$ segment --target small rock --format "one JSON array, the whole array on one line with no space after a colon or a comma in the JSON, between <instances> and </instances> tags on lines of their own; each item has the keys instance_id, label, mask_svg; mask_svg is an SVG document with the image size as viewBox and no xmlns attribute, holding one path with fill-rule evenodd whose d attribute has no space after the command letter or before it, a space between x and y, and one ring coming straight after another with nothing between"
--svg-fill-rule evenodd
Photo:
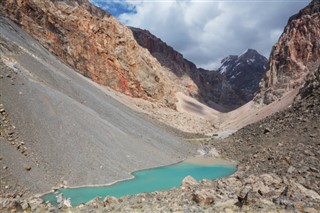
<instances>
[{"instance_id":1,"label":"small rock","mask_svg":"<svg viewBox=\"0 0 320 213\"><path fill-rule=\"evenodd\" d=\"M105 196L104 203L105 207L107 204L115 203L119 203L118 199L112 196L107 196L106 198Z\"/></svg>"},{"instance_id":2,"label":"small rock","mask_svg":"<svg viewBox=\"0 0 320 213\"><path fill-rule=\"evenodd\" d=\"M295 171L295 167L291 166L290 166L287 171L287 173L291 174L292 173Z\"/></svg>"},{"instance_id":3,"label":"small rock","mask_svg":"<svg viewBox=\"0 0 320 213\"><path fill-rule=\"evenodd\" d=\"M5 109L4 108L0 108L0 113L4 113L5 111Z\"/></svg>"},{"instance_id":4,"label":"small rock","mask_svg":"<svg viewBox=\"0 0 320 213\"><path fill-rule=\"evenodd\" d=\"M8 166L3 166L3 169L8 169Z\"/></svg>"},{"instance_id":5,"label":"small rock","mask_svg":"<svg viewBox=\"0 0 320 213\"><path fill-rule=\"evenodd\" d=\"M7 135L10 136L14 134L14 131L12 130L8 132Z\"/></svg>"},{"instance_id":6,"label":"small rock","mask_svg":"<svg viewBox=\"0 0 320 213\"><path fill-rule=\"evenodd\" d=\"M29 200L29 205L31 209L31 212L34 212L35 210L40 208L41 204L45 203L44 202L41 198L31 198L33 199Z\"/></svg>"},{"instance_id":7,"label":"small rock","mask_svg":"<svg viewBox=\"0 0 320 213\"><path fill-rule=\"evenodd\" d=\"M3 75L0 75L0 79L3 79Z\"/></svg>"},{"instance_id":8,"label":"small rock","mask_svg":"<svg viewBox=\"0 0 320 213\"><path fill-rule=\"evenodd\" d=\"M265 128L264 130L264 134L267 134L271 132L272 131L268 128Z\"/></svg>"},{"instance_id":9,"label":"small rock","mask_svg":"<svg viewBox=\"0 0 320 213\"><path fill-rule=\"evenodd\" d=\"M31 170L31 166L26 164L24 164L23 167L26 171L30 171Z\"/></svg>"},{"instance_id":10,"label":"small rock","mask_svg":"<svg viewBox=\"0 0 320 213\"><path fill-rule=\"evenodd\" d=\"M309 170L312 172L316 173L320 173L320 171L317 169L313 167L309 167ZM1 157L0 159L1 161Z\"/></svg>"},{"instance_id":11,"label":"small rock","mask_svg":"<svg viewBox=\"0 0 320 213\"><path fill-rule=\"evenodd\" d=\"M71 199L69 198L63 200L63 205L62 203L63 207L71 208L72 207L71 203Z\"/></svg>"},{"instance_id":12,"label":"small rock","mask_svg":"<svg viewBox=\"0 0 320 213\"><path fill-rule=\"evenodd\" d=\"M19 212L23 209L22 208L20 204L17 200L13 200L8 207L8 209L11 209L16 211Z\"/></svg>"},{"instance_id":13,"label":"small rock","mask_svg":"<svg viewBox=\"0 0 320 213\"><path fill-rule=\"evenodd\" d=\"M201 205L207 205L214 204L214 196L213 191L205 190L200 190L193 193L192 198L193 201Z\"/></svg>"},{"instance_id":14,"label":"small rock","mask_svg":"<svg viewBox=\"0 0 320 213\"><path fill-rule=\"evenodd\" d=\"M182 182L182 185L180 186L185 186L183 187L197 185L198 183L192 176L188 176L184 178Z\"/></svg>"},{"instance_id":15,"label":"small rock","mask_svg":"<svg viewBox=\"0 0 320 213\"><path fill-rule=\"evenodd\" d=\"M27 201L25 200L24 199L21 203L22 210L26 210L30 207Z\"/></svg>"},{"instance_id":16,"label":"small rock","mask_svg":"<svg viewBox=\"0 0 320 213\"><path fill-rule=\"evenodd\" d=\"M87 202L86 205L87 206L97 208L101 206L103 206L100 200L99 201L99 197L97 197L92 200Z\"/></svg>"}]
</instances>

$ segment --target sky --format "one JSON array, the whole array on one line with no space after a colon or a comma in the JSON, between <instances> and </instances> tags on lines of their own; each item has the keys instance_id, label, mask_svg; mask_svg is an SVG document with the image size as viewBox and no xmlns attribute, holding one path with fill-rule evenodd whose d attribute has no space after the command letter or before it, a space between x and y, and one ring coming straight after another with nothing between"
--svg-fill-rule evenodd
<instances>
[{"instance_id":1,"label":"sky","mask_svg":"<svg viewBox=\"0 0 320 213\"><path fill-rule=\"evenodd\" d=\"M309 3L309 0L198 0L90 0L94 4L109 12L125 25L149 30L153 34L184 55L185 58L193 62L199 67L211 70L216 69L220 64L221 60L229 55L238 55L244 52L248 49L255 49L261 54L268 58L272 47L276 43L284 28L290 16L295 14Z\"/></svg>"}]
</instances>

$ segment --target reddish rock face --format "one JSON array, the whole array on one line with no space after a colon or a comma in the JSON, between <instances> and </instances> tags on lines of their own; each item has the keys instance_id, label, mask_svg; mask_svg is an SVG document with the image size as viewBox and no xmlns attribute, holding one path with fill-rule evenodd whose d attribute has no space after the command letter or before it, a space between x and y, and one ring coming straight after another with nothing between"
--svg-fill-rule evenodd
<instances>
[{"instance_id":1,"label":"reddish rock face","mask_svg":"<svg viewBox=\"0 0 320 213\"><path fill-rule=\"evenodd\" d=\"M67 1L47 0L6 0L1 2L0 11L20 25L25 30L40 42L44 46L81 73L98 83L105 85L130 96L145 98L160 99L168 93L170 86L165 86L167 81L164 68L143 48L138 45L132 35L131 31L118 22L116 19L106 12L92 5L86 0Z\"/></svg>"},{"instance_id":2,"label":"reddish rock face","mask_svg":"<svg viewBox=\"0 0 320 213\"><path fill-rule=\"evenodd\" d=\"M290 18L279 40L274 46L271 53L269 61L269 68L264 79L260 84L261 92L256 98L256 99L268 104L281 97L284 92L290 89L302 86L305 80L305 76L310 72L314 71L319 66L317 66L320 62L319 56L320 54L320 0L314 0L305 8L298 13Z\"/></svg>"}]
</instances>

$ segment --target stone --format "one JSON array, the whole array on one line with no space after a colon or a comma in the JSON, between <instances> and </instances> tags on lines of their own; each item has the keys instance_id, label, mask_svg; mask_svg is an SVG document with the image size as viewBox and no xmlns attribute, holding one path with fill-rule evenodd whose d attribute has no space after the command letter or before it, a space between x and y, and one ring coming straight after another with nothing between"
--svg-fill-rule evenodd
<instances>
[{"instance_id":1,"label":"stone","mask_svg":"<svg viewBox=\"0 0 320 213\"><path fill-rule=\"evenodd\" d=\"M11 201L8 207L6 208L19 212L23 209L22 208L20 204L17 200L11 200Z\"/></svg>"},{"instance_id":2,"label":"stone","mask_svg":"<svg viewBox=\"0 0 320 213\"><path fill-rule=\"evenodd\" d=\"M35 210L40 208L40 206L45 202L40 198L31 198L28 203L29 203L29 205L32 213L33 212L35 211Z\"/></svg>"},{"instance_id":3,"label":"stone","mask_svg":"<svg viewBox=\"0 0 320 213\"><path fill-rule=\"evenodd\" d=\"M106 196L108 197L105 197L104 201L103 201L105 206L112 203L119 203L118 199L116 197L110 196Z\"/></svg>"},{"instance_id":4,"label":"stone","mask_svg":"<svg viewBox=\"0 0 320 213\"><path fill-rule=\"evenodd\" d=\"M100 201L99 197L97 197L93 199L86 203L87 206L97 208L103 206L104 206L102 202Z\"/></svg>"},{"instance_id":5,"label":"stone","mask_svg":"<svg viewBox=\"0 0 320 213\"><path fill-rule=\"evenodd\" d=\"M197 185L198 183L192 176L188 176L184 178L182 182L182 185L180 186L187 187Z\"/></svg>"},{"instance_id":6,"label":"stone","mask_svg":"<svg viewBox=\"0 0 320 213\"><path fill-rule=\"evenodd\" d=\"M72 207L71 203L71 199L69 198L65 199L64 198L62 205L64 207L71 208Z\"/></svg>"},{"instance_id":7,"label":"stone","mask_svg":"<svg viewBox=\"0 0 320 213\"><path fill-rule=\"evenodd\" d=\"M316 192L313 190L305 188L304 186L299 183L294 183L293 181L293 185L294 185L307 197L309 197L315 200L316 200L320 201L320 195Z\"/></svg>"},{"instance_id":8,"label":"stone","mask_svg":"<svg viewBox=\"0 0 320 213\"><path fill-rule=\"evenodd\" d=\"M24 199L21 203L22 210L28 210L26 209L30 208L29 203L25 200Z\"/></svg>"},{"instance_id":9,"label":"stone","mask_svg":"<svg viewBox=\"0 0 320 213\"><path fill-rule=\"evenodd\" d=\"M24 170L29 171L31 170L31 166L27 164L24 164L23 166Z\"/></svg>"},{"instance_id":10,"label":"stone","mask_svg":"<svg viewBox=\"0 0 320 213\"><path fill-rule=\"evenodd\" d=\"M295 167L291 166L290 166L287 171L287 173L291 174L292 173L296 170Z\"/></svg>"},{"instance_id":11,"label":"stone","mask_svg":"<svg viewBox=\"0 0 320 213\"><path fill-rule=\"evenodd\" d=\"M272 131L268 128L265 128L264 130L264 134L267 134L271 132Z\"/></svg>"},{"instance_id":12,"label":"stone","mask_svg":"<svg viewBox=\"0 0 320 213\"><path fill-rule=\"evenodd\" d=\"M202 205L209 205L214 204L214 192L211 190L201 189L203 190L198 190L192 194L192 200L196 203Z\"/></svg>"},{"instance_id":13,"label":"stone","mask_svg":"<svg viewBox=\"0 0 320 213\"><path fill-rule=\"evenodd\" d=\"M309 170L312 172L316 173L320 173L320 172L317 168L311 167L309 167Z\"/></svg>"}]
</instances>

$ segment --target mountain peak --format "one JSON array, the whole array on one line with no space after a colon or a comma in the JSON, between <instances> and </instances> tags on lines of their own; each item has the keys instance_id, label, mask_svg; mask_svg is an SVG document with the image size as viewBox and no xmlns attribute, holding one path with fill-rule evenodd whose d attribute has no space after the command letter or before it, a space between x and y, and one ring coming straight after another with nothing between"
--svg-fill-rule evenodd
<instances>
[{"instance_id":1,"label":"mountain peak","mask_svg":"<svg viewBox=\"0 0 320 213\"><path fill-rule=\"evenodd\" d=\"M266 71L267 63L268 62L266 58L258 53L255 49L248 49L239 56L235 55L231 55L225 58L221 62L222 64L218 71L225 76L228 81L237 92L239 96L242 96L244 100L248 101L252 99L254 93L258 90L259 86L259 82L263 76Z\"/></svg>"},{"instance_id":2,"label":"mountain peak","mask_svg":"<svg viewBox=\"0 0 320 213\"><path fill-rule=\"evenodd\" d=\"M245 52L240 55L239 54L239 58L243 57L246 58L253 59L257 56L258 57L262 55L258 53L259 52L254 49L247 49Z\"/></svg>"}]
</instances>

